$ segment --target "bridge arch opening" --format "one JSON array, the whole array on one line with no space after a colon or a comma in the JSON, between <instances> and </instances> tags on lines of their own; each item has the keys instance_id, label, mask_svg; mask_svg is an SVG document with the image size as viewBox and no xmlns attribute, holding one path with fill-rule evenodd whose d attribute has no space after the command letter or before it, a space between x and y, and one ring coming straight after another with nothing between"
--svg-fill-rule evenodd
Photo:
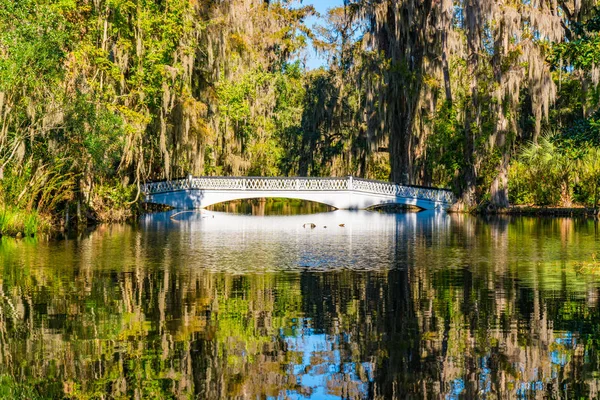
<instances>
[{"instance_id":1,"label":"bridge arch opening","mask_svg":"<svg viewBox=\"0 0 600 400\"><path fill-rule=\"evenodd\" d=\"M425 209L416 205L404 203L384 203L378 204L367 208L368 211L372 211L386 213L403 213L408 212L406 213L412 212L416 213L418 212L425 211Z\"/></svg>"},{"instance_id":2,"label":"bridge arch opening","mask_svg":"<svg viewBox=\"0 0 600 400\"><path fill-rule=\"evenodd\" d=\"M288 215L311 214L334 211L336 208L330 205L320 202L305 199L282 197L252 197L246 198L227 200L207 206L206 209L212 211L251 215Z\"/></svg>"}]
</instances>

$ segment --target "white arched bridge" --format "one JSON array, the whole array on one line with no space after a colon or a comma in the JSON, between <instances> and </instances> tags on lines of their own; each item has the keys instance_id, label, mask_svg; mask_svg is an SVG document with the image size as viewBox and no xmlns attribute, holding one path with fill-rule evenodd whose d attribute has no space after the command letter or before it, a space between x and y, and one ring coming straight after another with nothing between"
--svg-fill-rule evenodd
<instances>
[{"instance_id":1,"label":"white arched bridge","mask_svg":"<svg viewBox=\"0 0 600 400\"><path fill-rule=\"evenodd\" d=\"M146 202L166 205L179 209L187 209L204 208L214 204L234 200L256 198L286 198L306 200L325 204L340 209L362 209L389 204L398 204L411 205L424 209L441 209L445 210L455 202L455 198L451 191L444 189L399 185L393 183L349 177L337 178L312 178L296 177L288 178L240 177L190 177L183 179L147 183L141 186Z\"/></svg>"}]
</instances>

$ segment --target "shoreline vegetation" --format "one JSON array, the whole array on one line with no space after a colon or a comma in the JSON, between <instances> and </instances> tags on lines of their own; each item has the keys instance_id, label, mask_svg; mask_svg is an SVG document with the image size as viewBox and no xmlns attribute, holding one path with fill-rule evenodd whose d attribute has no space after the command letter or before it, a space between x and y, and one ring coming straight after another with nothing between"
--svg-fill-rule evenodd
<instances>
[{"instance_id":1,"label":"shoreline vegetation","mask_svg":"<svg viewBox=\"0 0 600 400\"><path fill-rule=\"evenodd\" d=\"M4 210L0 233L4 235L28 235L101 223L131 220L145 211L139 188L144 183L182 176L355 176L413 185L451 188L459 200L456 210L464 212L526 213L520 203L542 208L529 214L594 214L577 208L599 209L600 201L600 2L594 0L583 5L548 0L501 3L483 1L348 0L318 16L314 7L298 0L152 1L0 0L0 210ZM307 68L307 53L317 50L325 65L314 69ZM548 211L550 206L574 211Z\"/></svg>"},{"instance_id":2,"label":"shoreline vegetation","mask_svg":"<svg viewBox=\"0 0 600 400\"><path fill-rule=\"evenodd\" d=\"M134 222L141 214L165 211L169 208L158 205L149 205L145 207L140 206L136 212L129 210L120 210L116 214L128 217L106 221L86 220L80 225L76 220L69 224L65 224L63 220L57 222L51 214L40 214L36 211L26 211L13 208L5 208L0 210L0 237L10 237L20 239L31 237L50 238L70 230L80 230L101 223L119 223ZM471 211L470 214L477 215L493 215L543 217L573 217L600 220L600 209L577 206L570 207L517 205L501 209L481 207ZM214 211L231 212L264 215L265 204L271 207L275 206L275 211L271 210L270 214L288 210L289 211L300 207L302 202L295 200L289 202L285 199L249 199L245 201L233 201L209 207ZM394 213L419 212L418 208L402 205L393 205L370 208L369 212ZM310 212L318 212L331 211L332 208L315 202ZM453 214L458 211L448 210Z\"/></svg>"},{"instance_id":3,"label":"shoreline vegetation","mask_svg":"<svg viewBox=\"0 0 600 400\"><path fill-rule=\"evenodd\" d=\"M4 207L0 209L0 236L10 236L18 238L31 237L41 234L50 234L53 229L49 215L41 215L36 211L30 211L20 210L13 207Z\"/></svg>"},{"instance_id":4,"label":"shoreline vegetation","mask_svg":"<svg viewBox=\"0 0 600 400\"><path fill-rule=\"evenodd\" d=\"M556 217L583 217L587 218L600 219L600 209L596 208L576 207L562 207L540 206L517 205L502 209L484 210L476 212L479 214L486 215L508 215L525 216Z\"/></svg>"}]
</instances>

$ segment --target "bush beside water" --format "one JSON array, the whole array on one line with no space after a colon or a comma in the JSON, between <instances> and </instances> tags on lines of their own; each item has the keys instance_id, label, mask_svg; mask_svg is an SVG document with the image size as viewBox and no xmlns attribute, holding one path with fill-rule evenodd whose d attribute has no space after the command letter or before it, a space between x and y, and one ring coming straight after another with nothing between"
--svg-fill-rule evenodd
<instances>
[{"instance_id":1,"label":"bush beside water","mask_svg":"<svg viewBox=\"0 0 600 400\"><path fill-rule=\"evenodd\" d=\"M537 143L532 143L524 148L512 163L509 174L509 194L511 204L523 205L570 207L576 205L597 208L600 202L600 148L591 146L577 146L557 134L541 136Z\"/></svg>"}]
</instances>

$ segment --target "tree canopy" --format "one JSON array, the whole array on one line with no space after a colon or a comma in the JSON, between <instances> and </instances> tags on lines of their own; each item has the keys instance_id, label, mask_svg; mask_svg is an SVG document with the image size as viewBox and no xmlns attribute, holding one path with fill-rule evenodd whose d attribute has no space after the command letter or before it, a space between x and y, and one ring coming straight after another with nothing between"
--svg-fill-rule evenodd
<instances>
[{"instance_id":1,"label":"tree canopy","mask_svg":"<svg viewBox=\"0 0 600 400\"><path fill-rule=\"evenodd\" d=\"M598 103L600 15L596 1L511 0L506 2L463 0L346 0L344 6L330 9L319 26L308 26L315 9L299 1L109 0L0 0L0 169L2 202L21 208L56 213L77 208L80 218L111 219L106 209L134 204L143 181L194 175L354 175L412 184L451 187L461 198L465 209L484 203L501 206L533 199L534 189L514 172L520 169L533 171L521 155L544 135L573 165L600 146ZM560 202L593 203L596 197L578 166L570 177ZM327 67L307 71L302 60L313 47L327 59Z\"/></svg>"}]
</instances>

